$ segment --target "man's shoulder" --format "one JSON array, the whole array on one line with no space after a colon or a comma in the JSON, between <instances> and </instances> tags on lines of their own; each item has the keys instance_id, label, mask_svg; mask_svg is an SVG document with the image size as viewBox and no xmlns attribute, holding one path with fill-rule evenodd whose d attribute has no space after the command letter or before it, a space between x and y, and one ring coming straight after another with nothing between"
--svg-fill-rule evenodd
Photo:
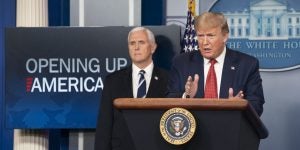
<instances>
[{"instance_id":1,"label":"man's shoulder","mask_svg":"<svg viewBox=\"0 0 300 150\"><path fill-rule=\"evenodd\" d=\"M130 68L128 67L124 68L123 68L119 70L115 71L111 73L106 76L106 79L115 79L124 78L124 76L128 75L130 72Z\"/></svg>"},{"instance_id":2,"label":"man's shoulder","mask_svg":"<svg viewBox=\"0 0 300 150\"><path fill-rule=\"evenodd\" d=\"M246 60L251 61L258 61L256 57L255 59L255 57L243 52L241 52L237 50L228 49L227 51L228 51L231 56L238 58L241 60L245 60L246 62Z\"/></svg>"},{"instance_id":3,"label":"man's shoulder","mask_svg":"<svg viewBox=\"0 0 300 150\"><path fill-rule=\"evenodd\" d=\"M193 51L181 53L176 56L178 58L188 58L192 56L199 55L200 53L201 52L195 50Z\"/></svg>"},{"instance_id":4,"label":"man's shoulder","mask_svg":"<svg viewBox=\"0 0 300 150\"><path fill-rule=\"evenodd\" d=\"M168 77L168 71L162 68L155 66L153 70L154 75L158 75L159 76L167 79Z\"/></svg>"},{"instance_id":5,"label":"man's shoulder","mask_svg":"<svg viewBox=\"0 0 300 150\"><path fill-rule=\"evenodd\" d=\"M163 68L159 67L155 65L154 67L154 71L164 74L167 73L167 70Z\"/></svg>"},{"instance_id":6,"label":"man's shoulder","mask_svg":"<svg viewBox=\"0 0 300 150\"><path fill-rule=\"evenodd\" d=\"M193 51L189 52L181 53L175 56L173 60L173 62L188 62L197 60L202 59L202 57L199 51Z\"/></svg>"}]
</instances>

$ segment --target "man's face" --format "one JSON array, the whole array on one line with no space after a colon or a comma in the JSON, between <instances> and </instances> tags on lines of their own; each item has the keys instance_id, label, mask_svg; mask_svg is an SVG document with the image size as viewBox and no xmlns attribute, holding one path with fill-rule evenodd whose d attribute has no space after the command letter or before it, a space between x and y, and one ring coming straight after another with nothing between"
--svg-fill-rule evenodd
<instances>
[{"instance_id":1,"label":"man's face","mask_svg":"<svg viewBox=\"0 0 300 150\"><path fill-rule=\"evenodd\" d=\"M128 44L129 50L129 54L131 58L132 62L140 67L142 67L138 65L142 65L143 68L152 62L152 54L154 53L156 46L156 44L151 44L148 38L146 31L142 30L140 31L132 32L129 38Z\"/></svg>"},{"instance_id":2,"label":"man's face","mask_svg":"<svg viewBox=\"0 0 300 150\"><path fill-rule=\"evenodd\" d=\"M228 33L225 33L227 34L221 32L221 28L220 27L216 27L214 28L202 29L198 29L197 32L198 43L200 50L200 54L201 52L202 56L208 59L216 58L223 52L225 45L226 42L228 38Z\"/></svg>"}]
</instances>

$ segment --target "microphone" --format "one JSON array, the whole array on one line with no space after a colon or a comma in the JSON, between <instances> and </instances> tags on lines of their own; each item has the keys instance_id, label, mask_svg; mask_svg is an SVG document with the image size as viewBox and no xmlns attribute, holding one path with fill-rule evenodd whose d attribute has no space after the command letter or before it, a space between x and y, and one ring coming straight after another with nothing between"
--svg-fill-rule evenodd
<instances>
[{"instance_id":1,"label":"microphone","mask_svg":"<svg viewBox=\"0 0 300 150\"><path fill-rule=\"evenodd\" d=\"M190 98L190 95L186 92L184 93L185 97L186 98Z\"/></svg>"}]
</instances>

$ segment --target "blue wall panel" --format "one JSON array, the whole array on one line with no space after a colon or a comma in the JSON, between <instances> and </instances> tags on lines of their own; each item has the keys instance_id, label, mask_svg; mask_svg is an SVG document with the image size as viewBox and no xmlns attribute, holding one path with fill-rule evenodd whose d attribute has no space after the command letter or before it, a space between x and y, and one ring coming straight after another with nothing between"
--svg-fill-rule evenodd
<instances>
[{"instance_id":1,"label":"blue wall panel","mask_svg":"<svg viewBox=\"0 0 300 150\"><path fill-rule=\"evenodd\" d=\"M15 18L16 12L16 1L14 0L0 0L0 123L1 121L0 128L0 149L3 150L12 150L13 148L13 131L10 129L6 129L5 124L5 119L4 121L5 116L4 91L5 90L4 83L4 58L4 33L5 27L15 27L16 22L15 24L16 16Z\"/></svg>"},{"instance_id":2,"label":"blue wall panel","mask_svg":"<svg viewBox=\"0 0 300 150\"><path fill-rule=\"evenodd\" d=\"M50 0L48 1L49 19L49 26L69 26L70 24L70 0ZM58 150L56 149L64 150L68 150L68 139L69 141L68 134L68 130L56 129L52 129L48 131L49 135L49 150ZM59 141L58 139L59 137Z\"/></svg>"},{"instance_id":3,"label":"blue wall panel","mask_svg":"<svg viewBox=\"0 0 300 150\"><path fill-rule=\"evenodd\" d=\"M142 17L141 24L144 25L165 25L165 24L166 18L165 20L166 12L166 1L164 0L142 0Z\"/></svg>"},{"instance_id":4,"label":"blue wall panel","mask_svg":"<svg viewBox=\"0 0 300 150\"><path fill-rule=\"evenodd\" d=\"M49 26L69 26L70 24L70 1L68 0L50 0L48 1L49 19Z\"/></svg>"}]
</instances>

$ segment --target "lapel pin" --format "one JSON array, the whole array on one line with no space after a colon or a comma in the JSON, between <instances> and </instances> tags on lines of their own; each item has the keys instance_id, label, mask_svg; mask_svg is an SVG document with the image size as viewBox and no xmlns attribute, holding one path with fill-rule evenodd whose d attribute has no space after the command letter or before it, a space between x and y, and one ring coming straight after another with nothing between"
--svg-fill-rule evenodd
<instances>
[{"instance_id":1,"label":"lapel pin","mask_svg":"<svg viewBox=\"0 0 300 150\"><path fill-rule=\"evenodd\" d=\"M231 70L235 70L235 67L233 66L231 66Z\"/></svg>"},{"instance_id":2,"label":"lapel pin","mask_svg":"<svg viewBox=\"0 0 300 150\"><path fill-rule=\"evenodd\" d=\"M156 80L158 80L158 77L156 76L153 78Z\"/></svg>"}]
</instances>

